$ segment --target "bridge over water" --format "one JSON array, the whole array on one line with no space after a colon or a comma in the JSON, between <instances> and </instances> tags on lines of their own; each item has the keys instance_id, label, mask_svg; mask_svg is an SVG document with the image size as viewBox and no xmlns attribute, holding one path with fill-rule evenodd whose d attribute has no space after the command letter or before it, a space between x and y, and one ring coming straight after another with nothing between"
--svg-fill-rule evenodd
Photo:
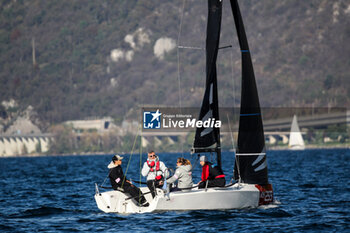
<instances>
[{"instance_id":1,"label":"bridge over water","mask_svg":"<svg viewBox=\"0 0 350 233\"><path fill-rule=\"evenodd\" d=\"M311 128L309 127L318 128L325 128L330 125L341 124L345 124L350 125L350 111L343 111L341 112L319 114L304 116L298 116L298 123L300 128ZM264 127L265 131L286 131L290 130L292 120L293 116L292 117L269 120L264 121Z\"/></svg>"},{"instance_id":2,"label":"bridge over water","mask_svg":"<svg viewBox=\"0 0 350 233\"><path fill-rule=\"evenodd\" d=\"M312 128L321 129L329 127L327 126L338 124L338 125L345 124L348 126L350 125L350 111L343 111L339 112L318 114L303 116L298 117L298 123L302 132L304 129ZM270 140L277 136L282 139L283 143L288 143L288 139L290 132L293 116L283 118L263 120L265 135ZM186 137L191 130L176 131L166 130L145 130L142 134L144 141L147 142L147 138L152 137L163 138L169 137L170 139L176 137ZM228 129L227 126L225 130L221 130L222 137L231 137L231 133ZM235 137L237 136L238 126L237 122L232 125L232 133ZM305 132L301 133L305 135Z\"/></svg>"},{"instance_id":3,"label":"bridge over water","mask_svg":"<svg viewBox=\"0 0 350 233\"><path fill-rule=\"evenodd\" d=\"M48 151L49 147L50 141L52 137L50 134L41 134L39 135L0 135L0 156L13 156L27 154L44 153Z\"/></svg>"},{"instance_id":4,"label":"bridge over water","mask_svg":"<svg viewBox=\"0 0 350 233\"><path fill-rule=\"evenodd\" d=\"M40 134L36 135L32 134L30 135L0 135L0 156L13 156L27 154L44 153L48 151L52 138L52 134ZM325 128L330 125L339 124L343 124L350 125L350 111L343 111L341 112L303 116L298 117L298 123L301 130L309 128ZM266 137L270 139L270 140L277 136L283 139L283 143L287 143L292 120L292 116L288 117L270 120L264 120L264 128ZM165 139L171 144L179 140L183 140L188 136L189 132L194 132L194 130L178 131L172 130L174 131L164 130L160 131L150 130L146 130L142 132L143 146L146 147L150 139L155 140L158 144L164 142ZM234 136L236 139L237 135L238 127L237 123L232 125L232 133L227 128L221 132L222 138ZM131 132L136 134L138 132Z\"/></svg>"}]
</instances>

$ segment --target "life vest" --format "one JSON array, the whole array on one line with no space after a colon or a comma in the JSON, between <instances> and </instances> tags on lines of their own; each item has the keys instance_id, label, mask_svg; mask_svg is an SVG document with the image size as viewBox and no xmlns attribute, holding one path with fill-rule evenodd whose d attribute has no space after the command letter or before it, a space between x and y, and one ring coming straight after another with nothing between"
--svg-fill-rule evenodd
<instances>
[{"instance_id":1,"label":"life vest","mask_svg":"<svg viewBox=\"0 0 350 233\"><path fill-rule=\"evenodd\" d=\"M224 178L225 176L220 168L216 165L213 165L209 162L205 164L202 169L202 181L207 181L205 180L211 179L209 180L220 178Z\"/></svg>"},{"instance_id":2,"label":"life vest","mask_svg":"<svg viewBox=\"0 0 350 233\"><path fill-rule=\"evenodd\" d=\"M155 172L155 180L160 181L158 180L162 180L164 179L162 173L163 173L160 169L160 162L159 160L155 162L156 161L151 161L147 160L147 164L150 168L150 172ZM159 173L160 170L161 175L158 175Z\"/></svg>"},{"instance_id":3,"label":"life vest","mask_svg":"<svg viewBox=\"0 0 350 233\"><path fill-rule=\"evenodd\" d=\"M225 178L225 176L222 170L218 165L214 164L212 166L213 169L212 170L214 174L213 174L215 177L215 179L220 178Z\"/></svg>"},{"instance_id":4,"label":"life vest","mask_svg":"<svg viewBox=\"0 0 350 233\"><path fill-rule=\"evenodd\" d=\"M150 168L150 171L153 172L154 172L154 167L155 165L155 170L158 171L160 170L160 163L158 160L156 163L153 161L149 162L151 161L147 160L147 164Z\"/></svg>"},{"instance_id":5,"label":"life vest","mask_svg":"<svg viewBox=\"0 0 350 233\"><path fill-rule=\"evenodd\" d=\"M206 181L208 179L209 175L209 166L210 165L206 164L202 167L202 175L201 179L202 181Z\"/></svg>"}]
</instances>

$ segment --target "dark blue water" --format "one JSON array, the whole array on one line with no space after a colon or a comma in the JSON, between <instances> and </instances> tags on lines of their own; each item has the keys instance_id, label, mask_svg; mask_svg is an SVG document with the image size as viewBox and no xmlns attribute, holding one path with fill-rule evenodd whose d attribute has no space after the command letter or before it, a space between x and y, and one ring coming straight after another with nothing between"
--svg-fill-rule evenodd
<instances>
[{"instance_id":1,"label":"dark blue water","mask_svg":"<svg viewBox=\"0 0 350 233\"><path fill-rule=\"evenodd\" d=\"M170 231L177 232L219 231L232 232L350 232L350 150L308 150L304 151L272 151L268 152L269 178L274 187L276 204L263 208L225 211L202 211L172 212L128 215L106 214L98 210L93 197L95 182L102 183L106 176L108 171L106 167L110 160L112 155L98 156L76 156L54 157L20 158L0 158L0 232L118 232ZM133 154L127 176L135 180L139 179L139 155ZM223 159L224 169L227 175L232 173L233 159L229 153L224 153ZM170 167L174 167L178 154L160 154L160 158ZM201 167L197 166L194 171L195 181L199 180ZM125 157L123 167L125 172L129 156ZM105 183L109 187L109 180ZM147 155L143 155L144 161Z\"/></svg>"}]
</instances>

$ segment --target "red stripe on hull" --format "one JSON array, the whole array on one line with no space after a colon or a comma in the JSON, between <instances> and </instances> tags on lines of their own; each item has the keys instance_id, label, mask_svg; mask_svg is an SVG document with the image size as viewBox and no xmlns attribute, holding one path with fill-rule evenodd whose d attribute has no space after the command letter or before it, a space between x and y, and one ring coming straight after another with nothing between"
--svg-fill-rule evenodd
<instances>
[{"instance_id":1,"label":"red stripe on hull","mask_svg":"<svg viewBox=\"0 0 350 233\"><path fill-rule=\"evenodd\" d=\"M273 202L273 191L271 183L266 185L255 185L256 188L259 189L260 193L259 198L259 206L269 204Z\"/></svg>"}]
</instances>

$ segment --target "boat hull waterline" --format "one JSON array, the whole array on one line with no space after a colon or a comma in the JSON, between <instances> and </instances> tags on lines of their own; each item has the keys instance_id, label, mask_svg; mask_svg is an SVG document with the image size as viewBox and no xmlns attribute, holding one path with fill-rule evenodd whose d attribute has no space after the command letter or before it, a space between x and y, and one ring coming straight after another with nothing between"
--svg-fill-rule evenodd
<instances>
[{"instance_id":1,"label":"boat hull waterline","mask_svg":"<svg viewBox=\"0 0 350 233\"><path fill-rule=\"evenodd\" d=\"M167 193L163 190L157 189L157 196L152 200L151 194L146 194L145 198L151 204L147 207L139 207L132 199L126 200L130 197L119 191L111 191L100 193L97 191L94 197L96 201L98 208L105 213L120 213L124 214L135 213L145 213L161 211L178 211L201 210L219 210L232 209L255 208L261 205L269 204L273 202L273 193L271 185L265 186L250 184L237 183L229 187L221 188L217 187L215 188L201 189L195 188L186 192L180 191ZM149 191L147 187L142 187L141 190L144 194Z\"/></svg>"}]
</instances>

